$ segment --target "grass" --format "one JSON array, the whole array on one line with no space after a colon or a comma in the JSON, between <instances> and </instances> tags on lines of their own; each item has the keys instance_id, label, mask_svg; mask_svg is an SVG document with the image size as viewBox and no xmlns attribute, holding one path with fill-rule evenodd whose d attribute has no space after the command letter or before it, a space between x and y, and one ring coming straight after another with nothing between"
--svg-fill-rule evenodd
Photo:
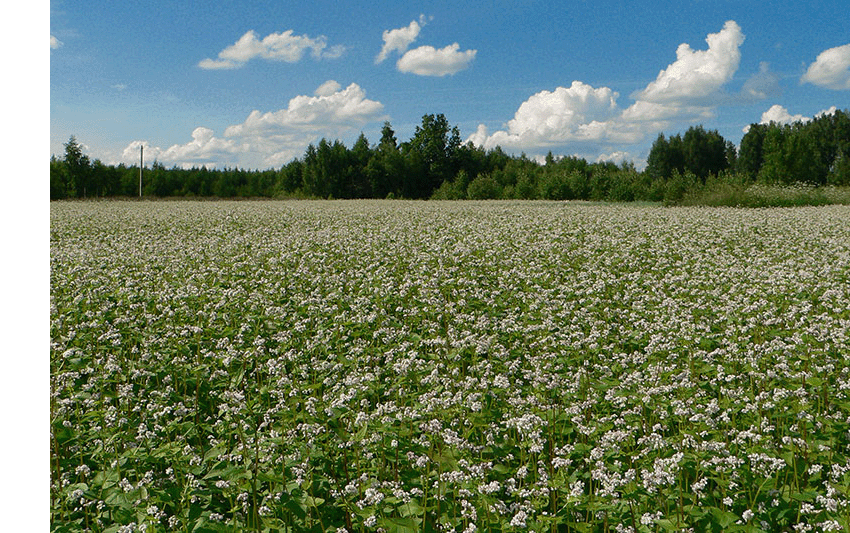
<instances>
[{"instance_id":1,"label":"grass","mask_svg":"<svg viewBox=\"0 0 850 533\"><path fill-rule=\"evenodd\" d=\"M833 205L850 205L850 187L842 187L828 186L816 187L804 184L796 184L787 186L754 184L748 186L717 181L699 190L687 193L679 204L684 205L727 206L736 207L791 207Z\"/></svg>"},{"instance_id":2,"label":"grass","mask_svg":"<svg viewBox=\"0 0 850 533\"><path fill-rule=\"evenodd\" d=\"M514 531L850 531L850 452L848 442L850 323L850 207L836 206L755 210L533 202L437 202L371 201L223 202L64 202L51 204L51 531L309 531L313 532Z\"/></svg>"}]
</instances>

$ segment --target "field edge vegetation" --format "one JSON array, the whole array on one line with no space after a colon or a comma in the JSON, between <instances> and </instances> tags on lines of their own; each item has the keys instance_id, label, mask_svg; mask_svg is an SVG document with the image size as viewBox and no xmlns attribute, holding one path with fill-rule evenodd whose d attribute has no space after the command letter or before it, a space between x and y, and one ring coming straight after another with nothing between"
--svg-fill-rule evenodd
<instances>
[{"instance_id":1,"label":"field edge vegetation","mask_svg":"<svg viewBox=\"0 0 850 533\"><path fill-rule=\"evenodd\" d=\"M157 161L143 171L142 197L388 198L433 199L528 199L612 201L616 202L651 201L674 205L728 205L751 206L813 205L850 202L850 113L838 109L805 122L790 124L752 124L737 147L715 131L694 125L683 134L659 135L652 145L645 170L638 171L632 163L592 162L576 157L556 157L551 153L542 161L509 155L498 147L488 150L461 141L458 127L451 127L444 115L424 115L411 140L399 143L390 124L385 122L379 143L372 145L362 133L350 149L340 141L323 140L309 146L304 155L277 169L255 170L166 167ZM127 196L140 196L138 166L113 166L90 160L74 137L70 137L63 158L50 158L50 199Z\"/></svg>"}]
</instances>

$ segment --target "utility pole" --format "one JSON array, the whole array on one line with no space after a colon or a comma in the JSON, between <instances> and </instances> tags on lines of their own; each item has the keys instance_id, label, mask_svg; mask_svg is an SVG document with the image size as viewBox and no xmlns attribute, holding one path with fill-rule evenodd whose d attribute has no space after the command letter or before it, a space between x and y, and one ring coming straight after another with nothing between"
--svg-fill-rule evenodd
<instances>
[{"instance_id":1,"label":"utility pole","mask_svg":"<svg viewBox=\"0 0 850 533\"><path fill-rule=\"evenodd\" d=\"M142 195L142 184L143 162L143 145L140 145L140 157L139 180L139 196L141 199Z\"/></svg>"}]
</instances>

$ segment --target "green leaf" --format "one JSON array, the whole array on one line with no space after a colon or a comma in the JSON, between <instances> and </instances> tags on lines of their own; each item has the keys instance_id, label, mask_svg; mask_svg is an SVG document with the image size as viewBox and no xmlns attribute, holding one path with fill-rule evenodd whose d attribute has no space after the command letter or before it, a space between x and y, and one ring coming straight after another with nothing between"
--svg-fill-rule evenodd
<instances>
[{"instance_id":1,"label":"green leaf","mask_svg":"<svg viewBox=\"0 0 850 533\"><path fill-rule=\"evenodd\" d=\"M307 496L305 499L305 504L309 507L317 507L325 503L325 499L311 496Z\"/></svg>"},{"instance_id":2,"label":"green leaf","mask_svg":"<svg viewBox=\"0 0 850 533\"><path fill-rule=\"evenodd\" d=\"M710 511L715 523L717 523L720 527L725 529L736 521L741 518L736 514L713 507Z\"/></svg>"},{"instance_id":3,"label":"green leaf","mask_svg":"<svg viewBox=\"0 0 850 533\"><path fill-rule=\"evenodd\" d=\"M422 521L409 518L384 518L378 521L383 528L387 530L390 533L417 533L419 530L419 525Z\"/></svg>"},{"instance_id":4,"label":"green leaf","mask_svg":"<svg viewBox=\"0 0 850 533\"><path fill-rule=\"evenodd\" d=\"M404 504L399 505L397 508L399 515L403 518L421 516L423 512L423 508L415 501L411 501Z\"/></svg>"},{"instance_id":5,"label":"green leaf","mask_svg":"<svg viewBox=\"0 0 850 533\"><path fill-rule=\"evenodd\" d=\"M680 528L669 519L662 519L655 522L659 527L666 531L678 531Z\"/></svg>"},{"instance_id":6,"label":"green leaf","mask_svg":"<svg viewBox=\"0 0 850 533\"><path fill-rule=\"evenodd\" d=\"M202 516L196 523L191 533L215 533L232 531L233 528L222 522L213 522Z\"/></svg>"}]
</instances>

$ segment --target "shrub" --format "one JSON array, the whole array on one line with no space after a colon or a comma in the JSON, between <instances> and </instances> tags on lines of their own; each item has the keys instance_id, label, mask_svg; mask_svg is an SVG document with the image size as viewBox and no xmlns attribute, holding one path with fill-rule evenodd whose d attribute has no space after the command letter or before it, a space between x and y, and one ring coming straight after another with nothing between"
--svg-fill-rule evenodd
<instances>
[{"instance_id":1,"label":"shrub","mask_svg":"<svg viewBox=\"0 0 850 533\"><path fill-rule=\"evenodd\" d=\"M470 199L496 199L501 197L501 189L498 184L490 175L484 174L479 174L476 178L472 180L467 188L467 197Z\"/></svg>"}]
</instances>

